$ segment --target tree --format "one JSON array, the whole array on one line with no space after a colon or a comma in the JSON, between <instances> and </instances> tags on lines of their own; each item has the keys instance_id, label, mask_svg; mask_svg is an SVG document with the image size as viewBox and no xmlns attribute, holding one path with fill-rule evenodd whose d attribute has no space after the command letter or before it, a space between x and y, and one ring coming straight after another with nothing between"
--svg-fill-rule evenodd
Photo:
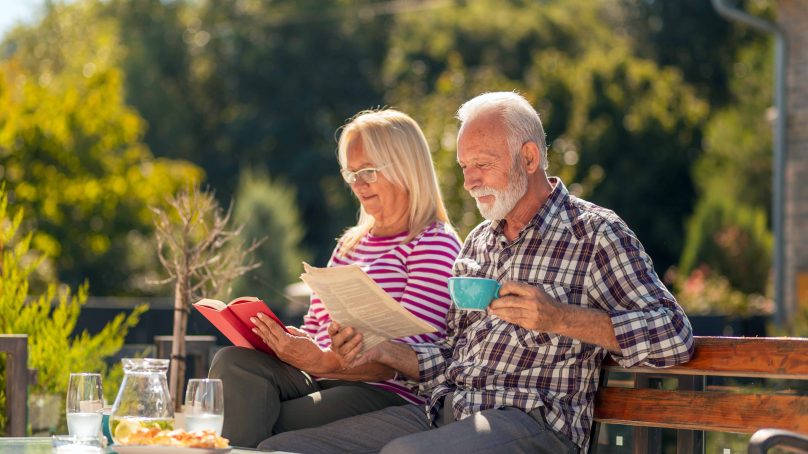
<instances>
[{"instance_id":1,"label":"tree","mask_svg":"<svg viewBox=\"0 0 808 454\"><path fill-rule=\"evenodd\" d=\"M124 75L118 65L121 46L113 20L97 20L97 2L82 1L67 5L53 5L41 24L29 29L19 29L4 41L6 59L0 61L0 163L0 169L11 199L26 212L25 225L34 233L32 245L54 259L61 280L75 286L87 279L94 283L94 291L101 294L144 293L146 279L156 267L151 258L141 252L151 247L143 244L151 229L151 215L148 206L163 203L163 196L186 184L203 178L200 169L188 162L156 159L142 141L145 125L143 119L123 101Z\"/></svg>"},{"instance_id":2,"label":"tree","mask_svg":"<svg viewBox=\"0 0 808 454\"><path fill-rule=\"evenodd\" d=\"M49 282L40 294L31 295L30 278L35 269L42 263L42 253L31 247L35 232L24 234L21 229L24 217L22 209L10 207L5 187L0 186L0 334L29 334L29 367L37 369L37 378L33 386L33 392L65 394L67 388L69 373L79 371L95 371L103 374L105 391L108 398L114 398L118 380L111 378L120 376L120 366L115 373L104 361L121 350L127 332L138 324L140 315L147 310L147 305L139 305L129 315L120 314L96 334L78 333L73 332L82 307L86 301L89 286L85 284L74 293L66 286L58 282ZM0 427L5 427L5 364L4 359L0 363Z\"/></svg>"},{"instance_id":3,"label":"tree","mask_svg":"<svg viewBox=\"0 0 808 454\"><path fill-rule=\"evenodd\" d=\"M734 59L739 50L768 40L763 34L748 27L738 27L717 14L711 2L700 0L681 0L674 2L659 0L618 0L623 19L617 28L630 38L632 48L638 56L655 61L659 66L677 68L688 83L696 89L700 98L707 99L713 106L724 106L731 102L733 97L728 83L739 70L748 72L750 77L754 72L752 67L742 68ZM737 6L745 8L750 14L770 20L774 20L773 2L769 0L736 1Z\"/></svg>"},{"instance_id":4,"label":"tree","mask_svg":"<svg viewBox=\"0 0 808 454\"><path fill-rule=\"evenodd\" d=\"M155 234L159 259L168 276L162 283L174 282L175 288L174 318L170 374L170 391L177 411L182 407L185 372L185 335L187 331L187 319L192 303L203 297L220 295L229 291L228 287L235 278L259 266L259 263L246 263L251 253L260 245L260 241L253 241L249 248L240 243L231 246L230 241L237 241L242 227L229 230L231 208L226 213L222 211L212 193L192 187L168 199L170 211L155 207Z\"/></svg>"},{"instance_id":5,"label":"tree","mask_svg":"<svg viewBox=\"0 0 808 454\"><path fill-rule=\"evenodd\" d=\"M369 3L364 0L344 0L323 5L319 0L260 2L223 2L217 1L177 2L114 0L104 14L117 20L128 45L123 57L127 71L127 98L142 114L151 125L145 141L160 156L193 160L203 168L221 203L230 199L237 189L240 168L260 169L285 179L295 192L297 205L307 225L303 242L319 262L326 261L338 233L353 220L356 208L342 182L334 156L334 131L356 112L384 102L379 70L386 48L387 25L393 20L385 16L361 17L355 12Z\"/></svg>"},{"instance_id":6,"label":"tree","mask_svg":"<svg viewBox=\"0 0 808 454\"><path fill-rule=\"evenodd\" d=\"M705 151L692 168L700 195L693 217L689 221L688 232L679 268L685 276L703 263L727 278L733 287L748 293L766 293L771 269L773 240L770 228L772 185L771 124L764 116L771 102L772 88L771 84L772 70L771 46L767 41L763 41L740 50L735 58L737 68L746 68L733 75L730 85L733 104L717 110L707 124L705 136Z\"/></svg>"},{"instance_id":7,"label":"tree","mask_svg":"<svg viewBox=\"0 0 808 454\"><path fill-rule=\"evenodd\" d=\"M456 122L451 117L462 102L485 91L518 89L532 102L542 116L550 147L550 174L562 176L573 192L614 210L633 227L653 257L660 273L678 261L684 234L683 217L691 213L694 191L689 170L700 149L701 125L709 110L674 68L660 68L654 62L632 56L629 39L613 34L612 27L623 19L611 13L610 2L568 1L529 3L476 0L455 7L451 14L433 14L399 20L393 30L385 70L385 84L396 87L388 92L390 104L403 108L421 122L430 138L450 212L463 233L480 220L472 202L462 189L462 176L455 162Z\"/></svg>"},{"instance_id":8,"label":"tree","mask_svg":"<svg viewBox=\"0 0 808 454\"><path fill-rule=\"evenodd\" d=\"M265 298L280 299L284 298L284 288L293 282L297 282L302 271L301 262L310 260L309 256L301 247L304 229L296 203L294 191L281 182L273 181L264 173L248 171L242 172L235 200L234 221L239 225L243 225L243 235L247 238L257 238L266 237L270 240L263 242L255 251L255 258L262 263L261 267L248 275L240 276L233 285L233 295L261 295Z\"/></svg>"}]
</instances>

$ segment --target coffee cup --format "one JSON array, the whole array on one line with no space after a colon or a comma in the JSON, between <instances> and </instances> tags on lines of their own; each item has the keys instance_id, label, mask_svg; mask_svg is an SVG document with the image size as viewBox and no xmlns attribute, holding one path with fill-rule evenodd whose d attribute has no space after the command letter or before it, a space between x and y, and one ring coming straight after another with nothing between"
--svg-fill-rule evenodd
<instances>
[{"instance_id":1,"label":"coffee cup","mask_svg":"<svg viewBox=\"0 0 808 454\"><path fill-rule=\"evenodd\" d=\"M497 298L500 286L496 280L487 278L473 277L453 277L448 279L448 287L453 302L458 309L465 310L485 310L493 299Z\"/></svg>"}]
</instances>

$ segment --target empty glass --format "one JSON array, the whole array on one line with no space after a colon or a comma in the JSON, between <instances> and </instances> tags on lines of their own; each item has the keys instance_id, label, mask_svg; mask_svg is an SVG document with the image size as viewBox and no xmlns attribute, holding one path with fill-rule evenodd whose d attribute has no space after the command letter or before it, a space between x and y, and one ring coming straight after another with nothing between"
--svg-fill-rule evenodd
<instances>
[{"instance_id":1,"label":"empty glass","mask_svg":"<svg viewBox=\"0 0 808 454\"><path fill-rule=\"evenodd\" d=\"M209 429L214 431L220 435L222 430L224 415L223 400L223 384L221 380L217 379L191 379L188 383L184 410L185 418L185 427L187 431L195 431L205 429Z\"/></svg>"},{"instance_id":2,"label":"empty glass","mask_svg":"<svg viewBox=\"0 0 808 454\"><path fill-rule=\"evenodd\" d=\"M98 437L101 431L103 400L101 375L96 373L71 373L67 392L66 411L68 431L71 436L82 437Z\"/></svg>"}]
</instances>

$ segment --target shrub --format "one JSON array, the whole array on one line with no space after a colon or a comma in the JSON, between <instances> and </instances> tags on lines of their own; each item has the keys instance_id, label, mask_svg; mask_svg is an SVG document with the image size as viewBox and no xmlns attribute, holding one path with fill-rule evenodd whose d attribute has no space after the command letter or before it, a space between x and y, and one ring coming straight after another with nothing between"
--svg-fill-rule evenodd
<instances>
[{"instance_id":1,"label":"shrub","mask_svg":"<svg viewBox=\"0 0 808 454\"><path fill-rule=\"evenodd\" d=\"M147 305L139 305L128 315L120 314L97 334L91 335L85 331L73 336L78 317L87 297L88 283L83 284L74 294L68 287L56 282L48 283L44 291L36 296L29 296L29 278L45 256L31 248L32 231L22 236L19 231L23 215L22 210L9 210L8 198L4 187L0 187L0 267L0 334L28 334L29 360L28 366L37 370L37 380L31 391L35 393L53 393L65 395L70 372L95 371L104 374L104 386L106 398L111 401L117 391L118 381L113 377L120 377L119 366L109 368L104 360L119 351L123 344L127 332L138 323L140 315L147 309ZM0 360L0 428L5 428L5 362Z\"/></svg>"},{"instance_id":2,"label":"shrub","mask_svg":"<svg viewBox=\"0 0 808 454\"><path fill-rule=\"evenodd\" d=\"M674 268L668 271L666 278L672 285L678 301L688 315L721 315L744 316L771 314L774 306L773 300L757 293L748 294L734 288L732 286L727 278L713 271L707 266L703 264L692 271L689 275L681 274Z\"/></svg>"},{"instance_id":3,"label":"shrub","mask_svg":"<svg viewBox=\"0 0 808 454\"><path fill-rule=\"evenodd\" d=\"M772 263L771 255L773 240L771 232L767 228L765 211L761 208L747 206L735 200L712 193L698 203L695 212L688 225L686 240L680 263L681 272L687 276L701 264L705 264L716 273L725 276L731 286L747 293L765 293Z\"/></svg>"}]
</instances>

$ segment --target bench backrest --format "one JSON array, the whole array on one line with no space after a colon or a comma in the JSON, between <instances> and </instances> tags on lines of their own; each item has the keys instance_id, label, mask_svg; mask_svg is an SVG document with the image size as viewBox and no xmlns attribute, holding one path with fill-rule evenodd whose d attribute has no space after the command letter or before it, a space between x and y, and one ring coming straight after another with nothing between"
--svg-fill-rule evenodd
<instances>
[{"instance_id":1,"label":"bench backrest","mask_svg":"<svg viewBox=\"0 0 808 454\"><path fill-rule=\"evenodd\" d=\"M793 390L748 390L735 392L703 386L705 376L720 376L799 380L808 380L808 338L695 337L696 347L693 358L686 364L664 369L641 367L625 369L610 361L604 362L603 373L618 371L635 373L634 387L601 386L597 394L595 406L595 421L599 423L620 424L632 426L743 433L753 433L760 428L778 428L808 434L808 396L800 396ZM647 387L649 377L680 378L679 390L657 389Z\"/></svg>"}]
</instances>

